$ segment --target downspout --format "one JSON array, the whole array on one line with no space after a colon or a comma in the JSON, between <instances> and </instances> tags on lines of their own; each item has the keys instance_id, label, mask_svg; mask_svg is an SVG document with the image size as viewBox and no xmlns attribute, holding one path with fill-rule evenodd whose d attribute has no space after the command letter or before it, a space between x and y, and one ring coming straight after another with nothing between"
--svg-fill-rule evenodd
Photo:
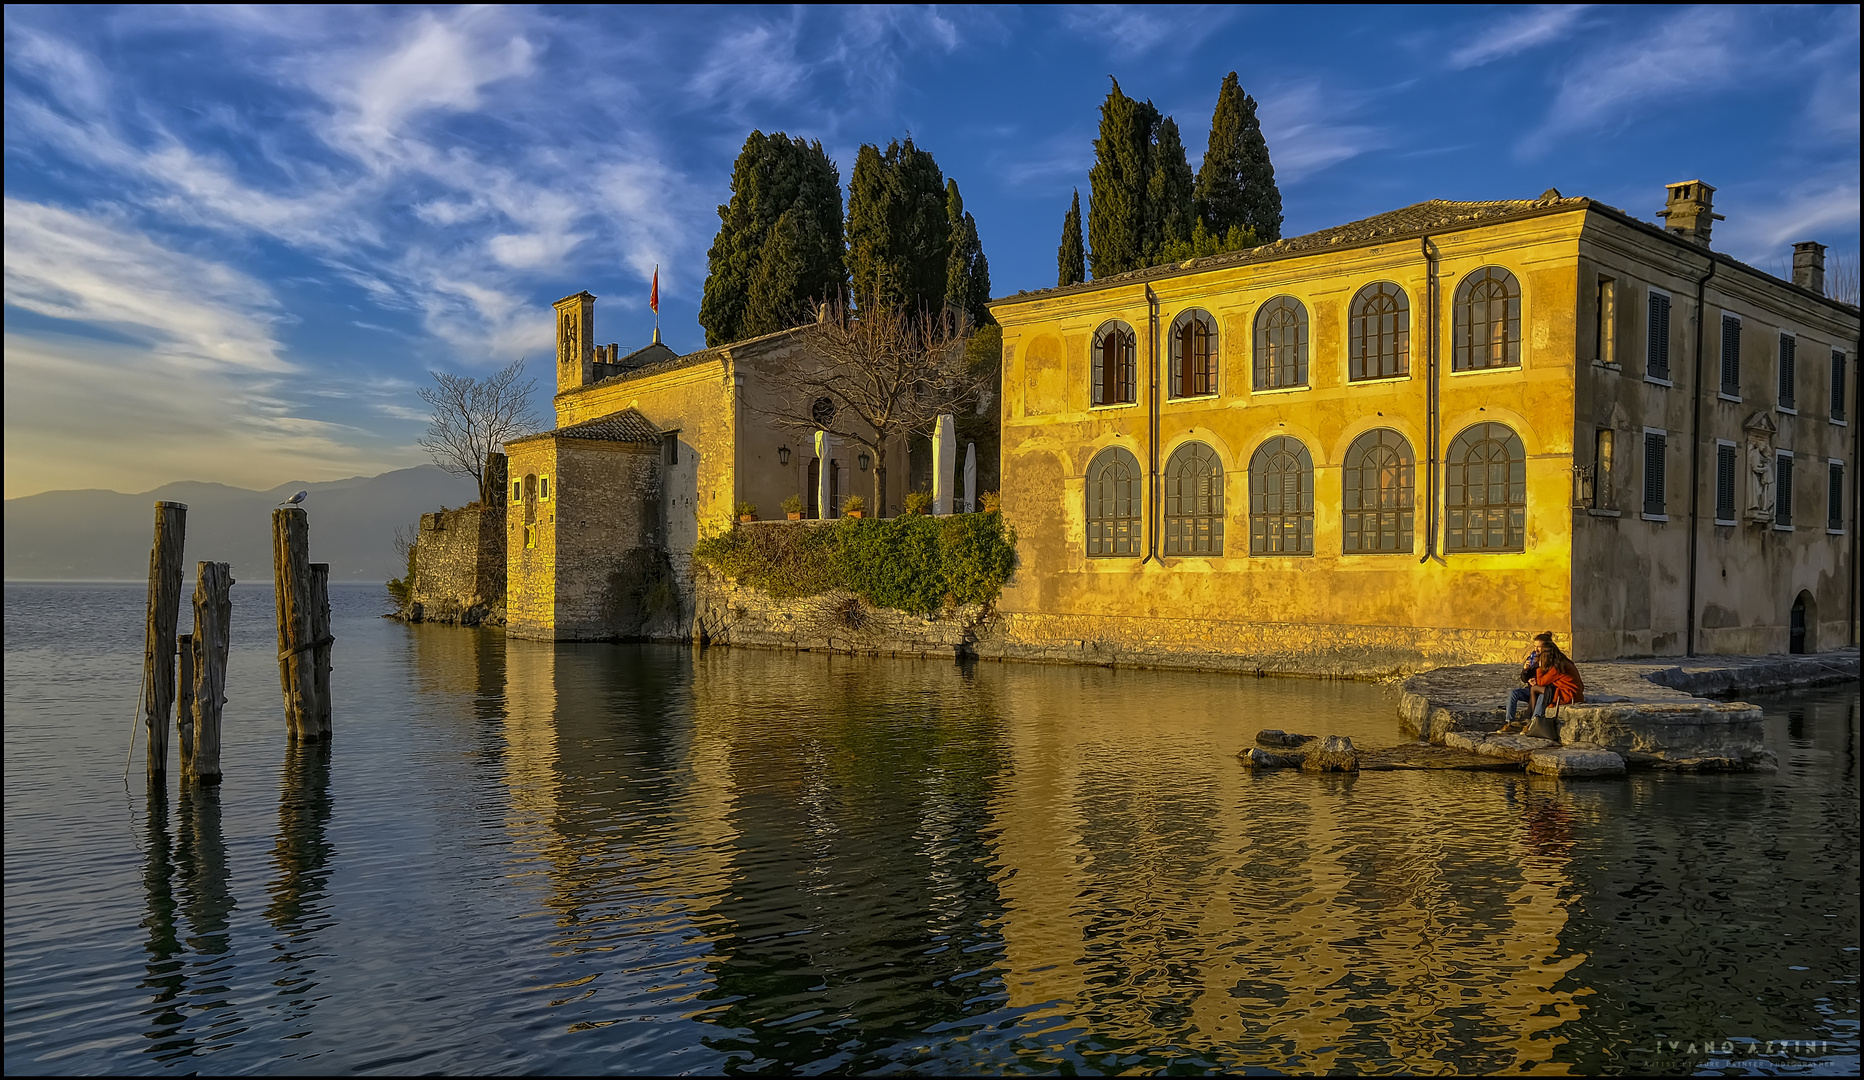
<instances>
[{"instance_id":1,"label":"downspout","mask_svg":"<svg viewBox=\"0 0 1864 1080\"><path fill-rule=\"evenodd\" d=\"M1145 288L1145 295L1148 305L1148 449L1147 520L1148 552L1141 565L1158 560L1158 537L1162 524L1162 508L1159 497L1159 461L1160 413L1158 364L1159 360L1159 300L1149 283Z\"/></svg>"},{"instance_id":2,"label":"downspout","mask_svg":"<svg viewBox=\"0 0 1864 1080\"><path fill-rule=\"evenodd\" d=\"M1426 534L1425 551L1418 561L1421 565L1432 558L1437 527L1437 392L1438 338L1437 273L1430 239L1427 235L1422 240L1422 252L1426 265L1426 283L1427 331L1424 338L1427 365L1426 392L1426 428L1427 450L1426 473Z\"/></svg>"},{"instance_id":3,"label":"downspout","mask_svg":"<svg viewBox=\"0 0 1864 1080\"><path fill-rule=\"evenodd\" d=\"M1693 349L1690 494L1689 505L1689 534L1687 555L1686 644L1685 656L1696 656L1697 589L1699 532L1698 525L1700 494L1701 452L1702 371L1703 341L1706 330L1704 305L1708 280L1714 276L1716 264L1711 254L1707 273L1697 282L1694 315L1696 324Z\"/></svg>"}]
</instances>

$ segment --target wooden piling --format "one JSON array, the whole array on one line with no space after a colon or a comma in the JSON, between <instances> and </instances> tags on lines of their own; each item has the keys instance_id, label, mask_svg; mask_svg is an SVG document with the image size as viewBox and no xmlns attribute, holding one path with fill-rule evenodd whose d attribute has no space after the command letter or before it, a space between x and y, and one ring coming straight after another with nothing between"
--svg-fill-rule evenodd
<instances>
[{"instance_id":1,"label":"wooden piling","mask_svg":"<svg viewBox=\"0 0 1864 1080\"><path fill-rule=\"evenodd\" d=\"M329 738L332 734L332 710L330 688L333 636L331 632L331 616L328 591L329 564L313 563L309 565L311 577L310 606L310 638L314 685L316 694L316 727L319 738Z\"/></svg>"},{"instance_id":2,"label":"wooden piling","mask_svg":"<svg viewBox=\"0 0 1864 1080\"><path fill-rule=\"evenodd\" d=\"M179 761L184 777L190 770L194 747L194 701L196 680L195 671L196 658L193 634L180 634L177 641L178 677L177 682L176 727L179 738Z\"/></svg>"},{"instance_id":3,"label":"wooden piling","mask_svg":"<svg viewBox=\"0 0 1864 1080\"><path fill-rule=\"evenodd\" d=\"M199 562L197 566L197 588L194 595L194 630L192 640L195 657L194 670L194 749L187 768L200 784L218 784L222 777L220 763L222 707L225 703L226 666L230 649L230 587L233 583L228 563Z\"/></svg>"},{"instance_id":4,"label":"wooden piling","mask_svg":"<svg viewBox=\"0 0 1864 1080\"><path fill-rule=\"evenodd\" d=\"M176 632L180 598L187 505L177 502L157 501L148 585L148 601L145 632L144 707L146 731L147 773L152 779L165 776L169 722L176 691Z\"/></svg>"},{"instance_id":5,"label":"wooden piling","mask_svg":"<svg viewBox=\"0 0 1864 1080\"><path fill-rule=\"evenodd\" d=\"M274 510L273 521L275 600L280 673L289 737L294 740L318 740L314 660L309 654L315 640L311 632L311 575L308 562L308 520L305 510L295 507Z\"/></svg>"}]
</instances>

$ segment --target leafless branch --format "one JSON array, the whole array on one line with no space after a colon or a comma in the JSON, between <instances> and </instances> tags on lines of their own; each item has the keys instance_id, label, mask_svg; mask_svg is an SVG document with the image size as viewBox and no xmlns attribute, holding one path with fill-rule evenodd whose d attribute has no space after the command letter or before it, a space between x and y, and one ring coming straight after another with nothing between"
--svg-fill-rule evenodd
<instances>
[{"instance_id":1,"label":"leafless branch","mask_svg":"<svg viewBox=\"0 0 1864 1080\"><path fill-rule=\"evenodd\" d=\"M478 486L481 505L489 505L495 500L484 469L489 455L499 450L507 439L535 431L541 423L530 405L536 379L523 380L524 362L520 359L482 380L443 372L431 372L436 385L420 389L419 396L432 410L431 426L417 442L443 470L472 479Z\"/></svg>"}]
</instances>

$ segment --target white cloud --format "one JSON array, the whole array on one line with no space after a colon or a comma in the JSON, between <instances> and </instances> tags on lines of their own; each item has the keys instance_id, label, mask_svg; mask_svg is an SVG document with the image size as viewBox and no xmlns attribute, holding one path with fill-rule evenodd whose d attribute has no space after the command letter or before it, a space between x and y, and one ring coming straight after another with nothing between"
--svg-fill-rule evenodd
<instances>
[{"instance_id":1,"label":"white cloud","mask_svg":"<svg viewBox=\"0 0 1864 1080\"><path fill-rule=\"evenodd\" d=\"M787 25L756 24L721 37L688 85L691 90L707 101L729 100L741 103L748 97L782 102L800 92L804 87L809 68L796 57L800 24L794 19Z\"/></svg>"},{"instance_id":2,"label":"white cloud","mask_svg":"<svg viewBox=\"0 0 1864 1080\"><path fill-rule=\"evenodd\" d=\"M1477 38L1451 54L1450 63L1453 68L1462 69L1483 65L1563 38L1576 28L1587 5L1552 5L1532 9L1497 22L1478 34Z\"/></svg>"},{"instance_id":3,"label":"white cloud","mask_svg":"<svg viewBox=\"0 0 1864 1080\"><path fill-rule=\"evenodd\" d=\"M1855 169L1843 174L1829 174L1805 180L1785 191L1738 189L1717 191L1717 209L1728 217L1715 228L1716 247L1741 260L1764 268L1784 256L1790 267L1790 244L1807 240L1829 241L1840 235L1855 235L1860 223L1860 186Z\"/></svg>"},{"instance_id":4,"label":"white cloud","mask_svg":"<svg viewBox=\"0 0 1864 1080\"><path fill-rule=\"evenodd\" d=\"M1377 128L1343 121L1350 106L1325 98L1318 83L1308 82L1262 97L1258 110L1263 132L1274 160L1277 182L1281 186L1387 144L1386 135Z\"/></svg>"},{"instance_id":5,"label":"white cloud","mask_svg":"<svg viewBox=\"0 0 1864 1080\"><path fill-rule=\"evenodd\" d=\"M9 197L5 201L5 302L45 316L106 327L144 343L154 354L190 367L221 366L268 372L290 372L271 330L281 317L277 303L265 285L225 265L167 249L121 224Z\"/></svg>"},{"instance_id":6,"label":"white cloud","mask_svg":"<svg viewBox=\"0 0 1864 1080\"><path fill-rule=\"evenodd\" d=\"M1111 5L1081 5L1067 8L1063 17L1065 26L1084 37L1098 40L1113 52L1137 55L1146 53L1168 42L1179 44L1200 42L1209 32L1235 14L1229 6L1158 7Z\"/></svg>"}]
</instances>

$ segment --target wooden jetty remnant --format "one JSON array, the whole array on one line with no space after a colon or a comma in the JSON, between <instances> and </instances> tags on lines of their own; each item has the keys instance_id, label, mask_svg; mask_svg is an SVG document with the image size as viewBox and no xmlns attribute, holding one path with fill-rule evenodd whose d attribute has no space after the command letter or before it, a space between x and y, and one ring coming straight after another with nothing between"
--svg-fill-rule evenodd
<instances>
[{"instance_id":1,"label":"wooden jetty remnant","mask_svg":"<svg viewBox=\"0 0 1864 1080\"><path fill-rule=\"evenodd\" d=\"M318 738L328 739L332 735L330 682L333 636L331 632L331 615L328 589L329 563L311 563L309 567L311 577L310 602L310 639L314 686L316 695L315 724Z\"/></svg>"},{"instance_id":2,"label":"wooden jetty remnant","mask_svg":"<svg viewBox=\"0 0 1864 1080\"><path fill-rule=\"evenodd\" d=\"M230 564L199 561L197 565L197 586L194 596L194 632L191 639L193 654L193 753L184 752L185 770L201 784L218 784L222 778L220 763L222 707L225 703L226 668L230 647L231 584Z\"/></svg>"},{"instance_id":3,"label":"wooden jetty remnant","mask_svg":"<svg viewBox=\"0 0 1864 1080\"><path fill-rule=\"evenodd\" d=\"M179 673L177 683L176 726L179 737L179 759L184 777L190 772L194 745L195 653L192 634L180 634L177 640L177 653Z\"/></svg>"},{"instance_id":4,"label":"wooden jetty remnant","mask_svg":"<svg viewBox=\"0 0 1864 1080\"><path fill-rule=\"evenodd\" d=\"M152 779L165 777L169 723L176 692L176 637L181 587L187 505L178 502L157 501L148 582L148 602L146 620L143 706L146 729L147 775Z\"/></svg>"},{"instance_id":5,"label":"wooden jetty remnant","mask_svg":"<svg viewBox=\"0 0 1864 1080\"><path fill-rule=\"evenodd\" d=\"M314 650L317 638L313 631L312 576L308 559L308 520L306 512L297 506L273 510L273 542L278 658L288 733L292 740L316 741L323 736L319 728Z\"/></svg>"}]
</instances>

